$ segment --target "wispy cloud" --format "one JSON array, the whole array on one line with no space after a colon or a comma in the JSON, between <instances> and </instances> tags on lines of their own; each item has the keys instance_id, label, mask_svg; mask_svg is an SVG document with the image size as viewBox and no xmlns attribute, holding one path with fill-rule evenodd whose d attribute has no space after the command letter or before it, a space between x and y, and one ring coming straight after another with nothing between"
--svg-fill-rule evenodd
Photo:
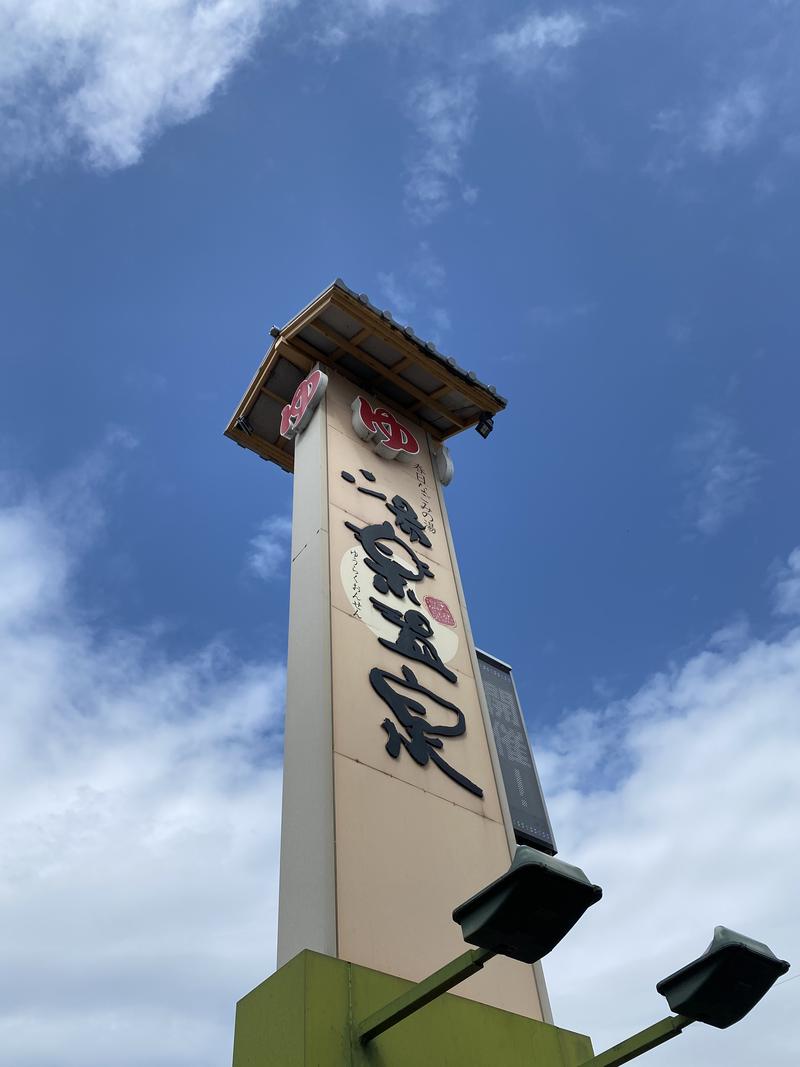
<instances>
[{"instance_id":1,"label":"wispy cloud","mask_svg":"<svg viewBox=\"0 0 800 1067\"><path fill-rule=\"evenodd\" d=\"M442 262L436 255L428 241L420 241L411 269L413 277L426 289L432 291L441 289L446 279L446 270Z\"/></svg>"},{"instance_id":2,"label":"wispy cloud","mask_svg":"<svg viewBox=\"0 0 800 1067\"><path fill-rule=\"evenodd\" d=\"M250 539L247 562L249 569L264 581L285 574L290 549L291 531L291 518L287 516L274 516L262 522L257 533Z\"/></svg>"},{"instance_id":3,"label":"wispy cloud","mask_svg":"<svg viewBox=\"0 0 800 1067\"><path fill-rule=\"evenodd\" d=\"M247 55L262 31L266 16L292 0L119 0L111 5L103 0L84 0L79 4L32 2L28 0L8 0L0 14L4 59L0 71L0 167L29 169L76 155L98 170L111 170L137 163L147 144L165 129L196 117L206 109L214 92Z\"/></svg>"},{"instance_id":4,"label":"wispy cloud","mask_svg":"<svg viewBox=\"0 0 800 1067\"><path fill-rule=\"evenodd\" d=\"M441 343L444 337L450 330L452 326L452 321L449 313L444 307L434 307L431 312L431 319L434 327L433 340L438 343Z\"/></svg>"},{"instance_id":5,"label":"wispy cloud","mask_svg":"<svg viewBox=\"0 0 800 1067\"><path fill-rule=\"evenodd\" d=\"M537 305L530 309L528 317L533 324L550 329L557 329L577 320L584 319L596 311L597 305L594 301L571 304L565 306Z\"/></svg>"},{"instance_id":6,"label":"wispy cloud","mask_svg":"<svg viewBox=\"0 0 800 1067\"><path fill-rule=\"evenodd\" d=\"M558 57L579 44L588 32L591 19L599 25L616 16L600 4L587 16L566 10L544 14L535 9L513 25L496 33L457 59L453 75L426 77L416 85L409 96L408 109L417 134L417 145L406 186L406 206L413 220L419 223L430 223L444 212L456 197L468 205L476 202L480 190L462 178L464 156L477 122L479 73L486 64L493 64L515 75L535 70L546 76L564 73L564 66Z\"/></svg>"},{"instance_id":7,"label":"wispy cloud","mask_svg":"<svg viewBox=\"0 0 800 1067\"><path fill-rule=\"evenodd\" d=\"M5 965L0 984L0 1042L5 1060L21 1067L37 1067L44 1063L168 1067L219 1063L229 1056L233 1002L268 973L273 965L280 799L282 668L242 663L220 642L174 658L145 633L90 623L75 578L90 545L86 533L104 513L102 458L40 492L30 489L0 498L0 847L4 869L2 929ZM84 505L66 510L62 505L79 484Z\"/></svg>"},{"instance_id":8,"label":"wispy cloud","mask_svg":"<svg viewBox=\"0 0 800 1067\"><path fill-rule=\"evenodd\" d=\"M578 45L584 37L588 29L588 23L582 15L567 11L546 14L534 10L513 28L496 34L492 39L492 51L498 59L517 74L544 68L554 72L560 69L559 62L561 53Z\"/></svg>"},{"instance_id":9,"label":"wispy cloud","mask_svg":"<svg viewBox=\"0 0 800 1067\"><path fill-rule=\"evenodd\" d=\"M432 16L448 5L448 0L325 0L319 3L312 21L316 24L312 35L316 43L336 53L354 40L385 32L385 25L388 19L421 19Z\"/></svg>"},{"instance_id":10,"label":"wispy cloud","mask_svg":"<svg viewBox=\"0 0 800 1067\"><path fill-rule=\"evenodd\" d=\"M389 310L406 319L419 309L419 321L416 326L439 345L452 326L448 310L440 304L446 280L446 269L428 241L421 241L401 282L395 272L379 272L378 279L381 293L389 303Z\"/></svg>"},{"instance_id":11,"label":"wispy cloud","mask_svg":"<svg viewBox=\"0 0 800 1067\"><path fill-rule=\"evenodd\" d=\"M796 60L796 42L800 24L800 7L794 2L755 5L733 0L720 9L720 19L703 22L687 7L686 14L692 21L686 28L687 38L704 40L705 46L694 61L697 71L688 67L672 98L665 100L650 124L655 135L645 171L663 183L703 160L718 164L751 160L756 169L752 175L755 196L761 200L772 195L780 184L782 171L788 167L792 138L796 133L800 83ZM724 49L720 49L720 30L723 14L726 20ZM695 47L687 51L686 60L690 64Z\"/></svg>"},{"instance_id":12,"label":"wispy cloud","mask_svg":"<svg viewBox=\"0 0 800 1067\"><path fill-rule=\"evenodd\" d=\"M476 80L466 76L447 79L429 77L415 86L409 97L409 111L417 133L418 145L410 166L410 173L406 186L406 205L413 219L421 223L431 222L449 206L454 191L459 185L464 150L471 137L477 114Z\"/></svg>"},{"instance_id":13,"label":"wispy cloud","mask_svg":"<svg viewBox=\"0 0 800 1067\"><path fill-rule=\"evenodd\" d=\"M740 441L736 423L730 418L718 412L704 411L696 415L691 429L677 442L676 450L684 472L685 508L692 526L706 536L716 535L729 520L742 512L751 500L764 463L759 455Z\"/></svg>"},{"instance_id":14,"label":"wispy cloud","mask_svg":"<svg viewBox=\"0 0 800 1067\"><path fill-rule=\"evenodd\" d=\"M674 314L669 318L666 328L666 332L669 339L673 344L679 347L684 347L690 343L694 332L691 318L684 314Z\"/></svg>"},{"instance_id":15,"label":"wispy cloud","mask_svg":"<svg viewBox=\"0 0 800 1067\"><path fill-rule=\"evenodd\" d=\"M785 565L777 569L773 590L775 612L780 615L787 616L800 616L800 546L791 552Z\"/></svg>"},{"instance_id":16,"label":"wispy cloud","mask_svg":"<svg viewBox=\"0 0 800 1067\"><path fill-rule=\"evenodd\" d=\"M409 291L399 283L394 272L378 272L378 280L381 294L388 301L389 309L394 316L406 317L412 313L416 305L416 301Z\"/></svg>"},{"instance_id":17,"label":"wispy cloud","mask_svg":"<svg viewBox=\"0 0 800 1067\"><path fill-rule=\"evenodd\" d=\"M702 150L713 156L719 156L727 152L740 152L755 140L767 112L765 88L749 79L715 101L702 122L699 133L699 142Z\"/></svg>"}]
</instances>

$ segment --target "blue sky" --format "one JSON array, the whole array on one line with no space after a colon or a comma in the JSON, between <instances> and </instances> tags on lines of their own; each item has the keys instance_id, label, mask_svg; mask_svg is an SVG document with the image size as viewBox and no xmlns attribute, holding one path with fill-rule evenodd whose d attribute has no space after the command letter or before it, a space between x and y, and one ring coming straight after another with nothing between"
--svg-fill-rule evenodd
<instances>
[{"instance_id":1,"label":"blue sky","mask_svg":"<svg viewBox=\"0 0 800 1067\"><path fill-rule=\"evenodd\" d=\"M797 866L777 828L796 808L800 666L800 525L797 331L800 5L792 0L618 4L449 3L445 0L339 0L335 3L165 0L44 4L12 1L0 15L0 264L3 298L1 591L10 779L6 828L27 900L7 912L13 929L34 931L58 899L107 901L109 930L133 921L121 891L125 862L88 888L84 869L118 847L136 859L143 893L175 900L220 849L230 849L228 870L193 910L199 929L235 899L215 944L246 943L214 960L228 984L196 992L214 1025L197 1047L227 1049L231 1001L270 970L282 667L286 638L290 476L225 442L220 433L268 344L268 335L338 275L510 398L487 443L471 432L453 443L457 476L447 495L477 641L512 665L548 787L561 852L619 889L631 877L639 899L669 879L657 861L646 873L621 860L645 841L666 858L687 844L665 805L643 821L641 795L669 796L681 782L696 848L670 905L686 913L687 940L639 961L636 943L659 925L630 928L630 951L613 974L587 974L624 990L632 1006L643 988L703 947L714 921L749 923L787 959L800 940L785 903ZM550 981L560 1022L613 1041L657 1016L657 997L605 1033L609 1009L573 978L583 959L622 935L599 917ZM26 1019L57 1004L53 1049L68 1032L90 1064L79 1011L33 990L0 1021L21 1065L52 1063L46 1040L22 1041ZM164 1022L152 1004L147 1023L124 1009L129 969L123 944L111 978L96 954L81 957L88 1001L101 984L110 1000L101 1017L152 1035ZM790 985L743 1026L755 1042L776 1031L773 1063L790 1062L779 1021L799 987ZM707 1063L737 1063L750 1046L689 1034ZM744 875L714 849L755 848L769 873ZM129 768L146 766L154 755L146 821L136 830L142 787ZM193 933L174 924L179 905L153 914L184 948ZM190 963L164 979L162 999L194 980ZM176 1038L163 1062L202 1062ZM714 917L724 871L733 917ZM52 883L41 884L43 854L56 857ZM659 756L665 744L686 757L670 768ZM177 997L169 1026L192 1013ZM157 1064L152 1042L130 1052ZM161 934L146 957L158 971ZM19 933L20 967L33 937ZM687 1062L664 1048L661 1063Z\"/></svg>"}]
</instances>

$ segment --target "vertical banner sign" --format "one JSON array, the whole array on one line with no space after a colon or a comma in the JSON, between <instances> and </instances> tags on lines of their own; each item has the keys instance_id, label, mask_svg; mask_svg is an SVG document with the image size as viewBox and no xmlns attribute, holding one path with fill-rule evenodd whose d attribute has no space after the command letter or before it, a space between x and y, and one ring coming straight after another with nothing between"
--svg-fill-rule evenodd
<instances>
[{"instance_id":1,"label":"vertical banner sign","mask_svg":"<svg viewBox=\"0 0 800 1067\"><path fill-rule=\"evenodd\" d=\"M463 940L450 915L454 907L497 877L509 864L509 846L490 748L490 727L484 718L438 479L427 434L407 417L398 415L331 370L325 401L329 559L330 589L330 674L333 759L333 830L335 845L335 944L338 957L417 981L464 951ZM527 1016L541 1017L532 969L500 956L488 968L459 987L459 993ZM297 710L310 722L316 710L306 704ZM302 551L293 566L304 565Z\"/></svg>"},{"instance_id":2,"label":"vertical banner sign","mask_svg":"<svg viewBox=\"0 0 800 1067\"><path fill-rule=\"evenodd\" d=\"M557 853L542 790L531 751L510 667L480 650L476 650L485 694L516 839L519 844L529 845L552 855Z\"/></svg>"}]
</instances>

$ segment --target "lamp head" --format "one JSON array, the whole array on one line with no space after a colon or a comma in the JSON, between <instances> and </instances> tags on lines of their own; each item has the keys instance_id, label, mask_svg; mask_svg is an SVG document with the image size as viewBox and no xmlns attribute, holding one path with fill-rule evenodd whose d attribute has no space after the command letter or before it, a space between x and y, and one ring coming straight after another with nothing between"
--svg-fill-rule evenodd
<instances>
[{"instance_id":1,"label":"lamp head","mask_svg":"<svg viewBox=\"0 0 800 1067\"><path fill-rule=\"evenodd\" d=\"M535 962L551 951L569 931L588 908L602 897L601 887L591 884L582 870L527 846L519 846L509 871L454 910L453 919L461 926L464 939L471 944L528 963Z\"/></svg>"},{"instance_id":2,"label":"lamp head","mask_svg":"<svg viewBox=\"0 0 800 1067\"><path fill-rule=\"evenodd\" d=\"M656 984L657 991L665 996L672 1011L719 1028L726 1028L742 1019L767 992L777 979L789 969L789 963L776 957L766 945L721 926L716 926L711 944L700 957Z\"/></svg>"}]
</instances>

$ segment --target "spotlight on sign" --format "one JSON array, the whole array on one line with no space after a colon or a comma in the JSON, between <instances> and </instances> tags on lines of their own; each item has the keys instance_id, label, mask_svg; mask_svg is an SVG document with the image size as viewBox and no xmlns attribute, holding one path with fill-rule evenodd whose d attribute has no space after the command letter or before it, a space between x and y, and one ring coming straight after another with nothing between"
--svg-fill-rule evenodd
<instances>
[{"instance_id":1,"label":"spotlight on sign","mask_svg":"<svg viewBox=\"0 0 800 1067\"><path fill-rule=\"evenodd\" d=\"M768 991L778 978L789 970L789 963L776 957L765 944L721 926L716 926L711 944L706 951L694 961L657 983L656 990L664 996L673 1012L718 1028L727 1028L742 1019Z\"/></svg>"},{"instance_id":2,"label":"spotlight on sign","mask_svg":"<svg viewBox=\"0 0 800 1067\"><path fill-rule=\"evenodd\" d=\"M519 846L509 871L454 910L453 919L461 926L464 940L478 947L528 963L536 962L551 951L577 922L588 908L601 899L603 889L591 883L580 868L526 846Z\"/></svg>"},{"instance_id":3,"label":"spotlight on sign","mask_svg":"<svg viewBox=\"0 0 800 1067\"><path fill-rule=\"evenodd\" d=\"M479 420L476 426L476 430L483 439L486 439L492 431L494 427L493 419L490 412L482 412L480 415Z\"/></svg>"}]
</instances>

